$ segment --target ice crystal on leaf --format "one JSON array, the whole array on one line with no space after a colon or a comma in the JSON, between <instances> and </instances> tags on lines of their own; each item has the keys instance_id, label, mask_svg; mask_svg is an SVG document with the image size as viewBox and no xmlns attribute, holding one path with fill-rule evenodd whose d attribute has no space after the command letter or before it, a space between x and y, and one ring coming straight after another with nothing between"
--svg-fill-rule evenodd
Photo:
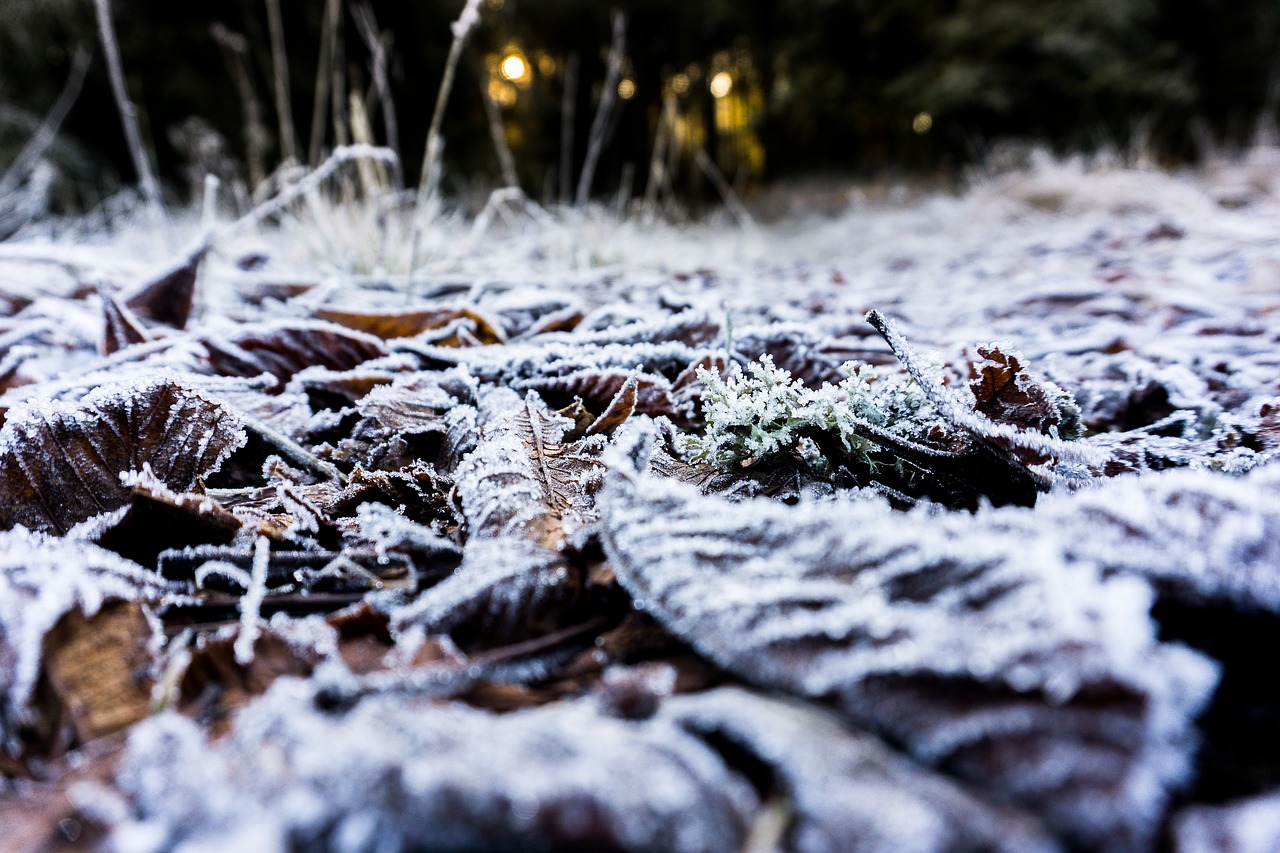
<instances>
[{"instance_id":1,"label":"ice crystal on leaf","mask_svg":"<svg viewBox=\"0 0 1280 853\"><path fill-rule=\"evenodd\" d=\"M1141 847L1155 829L1168 788L1184 782L1193 742L1191 720L1213 685L1214 670L1205 660L1185 650L1156 643L1148 616L1150 592L1134 577L1103 578L1095 565L1066 559L1055 541L996 535L969 517L894 512L880 503L855 501L795 508L775 505L733 504L700 495L691 487L639 473L612 478L600 497L602 534L618 578L640 607L712 660L753 683L832 701L850 716L901 742L921 760L937 764L1036 812L1056 830L1088 846Z\"/></svg>"},{"instance_id":2,"label":"ice crystal on leaf","mask_svg":"<svg viewBox=\"0 0 1280 853\"><path fill-rule=\"evenodd\" d=\"M344 716L315 710L307 684L285 679L240 714L233 734L210 744L194 723L172 714L142 724L134 731L118 782L129 810L110 827L115 848L130 853L168 849L212 849L250 837L259 849L441 849L454 850L581 849L710 853L739 851L758 800L747 782L725 767L713 750L673 725L639 726L598 714L590 702L569 703L499 716L454 705L380 697L366 699Z\"/></svg>"},{"instance_id":3,"label":"ice crystal on leaf","mask_svg":"<svg viewBox=\"0 0 1280 853\"><path fill-rule=\"evenodd\" d=\"M121 481L121 473L141 471L146 464L159 481L178 491L189 489L198 479L216 471L229 454L247 440L238 418L227 409L167 377L152 378L148 381L105 386L74 403L43 401L10 410L0 434L0 528L21 525L58 534L94 515L116 509L128 502L131 488Z\"/></svg>"},{"instance_id":4,"label":"ice crystal on leaf","mask_svg":"<svg viewBox=\"0 0 1280 853\"><path fill-rule=\"evenodd\" d=\"M159 600L171 591L158 576L114 554L87 543L64 540L20 528L0 533L0 748L8 748L27 718L26 707L40 675L43 640L64 615L76 610L89 617L98 612L106 601Z\"/></svg>"}]
</instances>

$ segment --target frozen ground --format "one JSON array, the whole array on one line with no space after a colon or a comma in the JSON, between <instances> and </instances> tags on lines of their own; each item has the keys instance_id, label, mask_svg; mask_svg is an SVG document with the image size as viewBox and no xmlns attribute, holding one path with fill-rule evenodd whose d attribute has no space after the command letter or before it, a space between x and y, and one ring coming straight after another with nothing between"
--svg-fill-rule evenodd
<instances>
[{"instance_id":1,"label":"frozen ground","mask_svg":"<svg viewBox=\"0 0 1280 853\"><path fill-rule=\"evenodd\" d=\"M399 215L315 194L294 204L278 225L233 230L213 217L165 228L96 220L27 229L0 253L0 627L0 815L17 850L78 843L128 851L229 849L1006 850L1270 850L1280 843L1280 691L1265 657L1280 631L1280 151L1265 149L1189 174L1048 160L979 181L963 195L879 199L833 190L820 206L802 193L776 221L674 225L538 208L498 198L474 221L438 213L415 241ZM688 451L705 432L734 452L702 462ZM877 366L869 391L841 370L849 360ZM734 376L766 355L788 378L757 368L758 386Z\"/></svg>"}]
</instances>

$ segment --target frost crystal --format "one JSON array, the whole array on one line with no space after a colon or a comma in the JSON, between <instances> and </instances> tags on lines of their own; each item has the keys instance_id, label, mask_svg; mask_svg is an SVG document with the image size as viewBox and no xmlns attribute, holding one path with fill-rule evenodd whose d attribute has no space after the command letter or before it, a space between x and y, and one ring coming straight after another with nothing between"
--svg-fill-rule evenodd
<instances>
[{"instance_id":1,"label":"frost crystal","mask_svg":"<svg viewBox=\"0 0 1280 853\"><path fill-rule=\"evenodd\" d=\"M593 849L711 853L738 851L758 800L748 784L724 766L714 751L672 725L639 726L597 714L591 702L567 703L498 717L463 707L403 699L368 698L344 716L316 711L306 684L284 679L240 715L233 733L211 744L191 721L167 714L141 724L133 733L118 783L134 813L110 829L115 846L127 853L159 849L214 849L246 833L274 848L348 849L341 845L359 843L359 849ZM121 842L138 837L156 840L155 847L129 847Z\"/></svg>"},{"instance_id":2,"label":"frost crystal","mask_svg":"<svg viewBox=\"0 0 1280 853\"><path fill-rule=\"evenodd\" d=\"M170 590L156 575L114 554L87 543L62 540L20 528L0 533L0 741L8 746L26 720L26 709L40 672L43 639L65 614L77 609L87 616L95 614L107 600L161 600Z\"/></svg>"},{"instance_id":3,"label":"frost crystal","mask_svg":"<svg viewBox=\"0 0 1280 853\"><path fill-rule=\"evenodd\" d=\"M611 479L600 499L603 539L620 581L646 611L709 658L752 682L812 697L832 697L849 716L885 732L922 760L941 765L1039 813L1052 827L1084 844L1121 847L1143 845L1156 827L1168 788L1184 783L1194 740L1190 721L1214 684L1214 667L1193 653L1156 643L1148 616L1150 593L1135 578L1103 578L1094 565L1069 560L1057 540L994 535L978 518L895 512L867 501L798 507L735 503L698 495L691 486L634 475Z\"/></svg>"}]
</instances>

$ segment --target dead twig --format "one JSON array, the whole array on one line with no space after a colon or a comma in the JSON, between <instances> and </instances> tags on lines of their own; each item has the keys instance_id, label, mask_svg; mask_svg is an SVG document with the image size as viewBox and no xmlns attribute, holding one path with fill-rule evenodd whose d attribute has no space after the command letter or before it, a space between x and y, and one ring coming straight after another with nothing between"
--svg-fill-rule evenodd
<instances>
[{"instance_id":1,"label":"dead twig","mask_svg":"<svg viewBox=\"0 0 1280 853\"><path fill-rule=\"evenodd\" d=\"M625 14L616 10L612 17L613 36L607 59L606 75L589 136L587 152L579 179L575 199L575 206L580 208L586 205L604 143L610 115L617 97L617 88L621 77L625 51Z\"/></svg>"},{"instance_id":2,"label":"dead twig","mask_svg":"<svg viewBox=\"0 0 1280 853\"><path fill-rule=\"evenodd\" d=\"M119 49L111 19L110 0L95 0L98 25L114 97L116 101L127 143L139 181L142 192L155 225L159 226L167 220L161 199L160 190L144 145L139 127L136 108L129 99Z\"/></svg>"}]
</instances>

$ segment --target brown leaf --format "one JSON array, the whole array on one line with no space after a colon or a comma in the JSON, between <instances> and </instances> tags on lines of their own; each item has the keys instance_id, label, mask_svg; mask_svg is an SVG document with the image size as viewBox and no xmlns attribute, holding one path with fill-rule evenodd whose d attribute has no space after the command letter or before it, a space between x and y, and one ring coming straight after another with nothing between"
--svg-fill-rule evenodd
<instances>
[{"instance_id":1,"label":"brown leaf","mask_svg":"<svg viewBox=\"0 0 1280 853\"><path fill-rule=\"evenodd\" d=\"M635 412L652 416L667 416L679 422L687 415L685 409L673 396L670 382L662 376L633 370L615 369L583 369L562 376L537 377L512 383L517 390L533 389L546 399L580 398L589 409L599 411L607 409L628 382L635 381Z\"/></svg>"},{"instance_id":2,"label":"brown leaf","mask_svg":"<svg viewBox=\"0 0 1280 853\"><path fill-rule=\"evenodd\" d=\"M45 670L55 693L67 711L78 740L82 744L124 729L146 717L149 712L152 681L145 673L153 662L150 647L153 630L139 603L117 601L106 604L94 617L86 618L78 610L68 613L44 639Z\"/></svg>"},{"instance_id":3,"label":"brown leaf","mask_svg":"<svg viewBox=\"0 0 1280 853\"><path fill-rule=\"evenodd\" d=\"M297 322L286 324L247 326L239 333L227 340L203 339L210 365L217 374L229 376L255 376L267 373L277 378L274 390L281 390L293 375L308 367L319 366L338 371L348 370L366 361L386 355L387 350L378 338L328 323L312 322Z\"/></svg>"},{"instance_id":4,"label":"brown leaf","mask_svg":"<svg viewBox=\"0 0 1280 853\"><path fill-rule=\"evenodd\" d=\"M1006 351L996 344L976 346L977 357L970 361L970 388L976 399L976 409L997 423L1008 423L1021 428L1046 432L1061 422L1061 414L1055 406L1048 390L1026 371L1018 353L1013 350Z\"/></svg>"},{"instance_id":5,"label":"brown leaf","mask_svg":"<svg viewBox=\"0 0 1280 853\"><path fill-rule=\"evenodd\" d=\"M243 523L212 499L198 494L173 492L152 477L134 484L129 498L128 509L95 534L93 542L142 565L154 568L159 554L166 549L208 544L219 545L229 544Z\"/></svg>"},{"instance_id":6,"label":"brown leaf","mask_svg":"<svg viewBox=\"0 0 1280 853\"><path fill-rule=\"evenodd\" d=\"M127 307L141 317L156 323L180 329L185 328L191 313L195 288L200 264L207 252L207 248L201 248L185 260L182 264L135 288L125 300Z\"/></svg>"},{"instance_id":7,"label":"brown leaf","mask_svg":"<svg viewBox=\"0 0 1280 853\"><path fill-rule=\"evenodd\" d=\"M586 435L610 435L636 411L639 383L637 375L631 375L616 394L606 410L586 429Z\"/></svg>"},{"instance_id":8,"label":"brown leaf","mask_svg":"<svg viewBox=\"0 0 1280 853\"><path fill-rule=\"evenodd\" d=\"M104 316L104 330L102 344L102 353L109 355L130 345L147 341L151 338L138 320L129 309L120 303L105 287L99 290Z\"/></svg>"},{"instance_id":9,"label":"brown leaf","mask_svg":"<svg viewBox=\"0 0 1280 853\"><path fill-rule=\"evenodd\" d=\"M237 662L234 649L235 637L202 638L178 684L177 707L184 713L227 725L226 715L255 696L260 695L280 676L309 676L320 657L266 626L254 644L252 661L244 665Z\"/></svg>"},{"instance_id":10,"label":"brown leaf","mask_svg":"<svg viewBox=\"0 0 1280 853\"><path fill-rule=\"evenodd\" d=\"M455 489L471 536L489 538L512 534L532 540L550 550L556 550L566 537L565 525L574 528L593 523L596 517L592 495L599 485L604 468L598 457L605 443L600 435L562 444L572 423L548 410L538 397L532 394L523 400L508 391L492 395L483 406L490 412L481 416L486 425L476 449L458 466Z\"/></svg>"},{"instance_id":11,"label":"brown leaf","mask_svg":"<svg viewBox=\"0 0 1280 853\"><path fill-rule=\"evenodd\" d=\"M315 317L373 335L384 340L413 337L430 330L442 328L459 319L470 320L473 327L472 333L479 342L485 344L505 343L507 338L498 322L471 308L463 307L430 309L381 313L361 312L323 306L315 312Z\"/></svg>"},{"instance_id":12,"label":"brown leaf","mask_svg":"<svg viewBox=\"0 0 1280 853\"><path fill-rule=\"evenodd\" d=\"M49 402L10 409L0 437L0 528L7 529L19 524L35 530L64 533L72 526L95 515L121 507L130 500L131 488L120 481L121 473L141 471L147 465L159 482L176 491L186 491L198 480L217 470L229 454L246 442L246 435L233 413L169 379L161 378L145 383L108 386L96 390L77 403Z\"/></svg>"}]
</instances>

